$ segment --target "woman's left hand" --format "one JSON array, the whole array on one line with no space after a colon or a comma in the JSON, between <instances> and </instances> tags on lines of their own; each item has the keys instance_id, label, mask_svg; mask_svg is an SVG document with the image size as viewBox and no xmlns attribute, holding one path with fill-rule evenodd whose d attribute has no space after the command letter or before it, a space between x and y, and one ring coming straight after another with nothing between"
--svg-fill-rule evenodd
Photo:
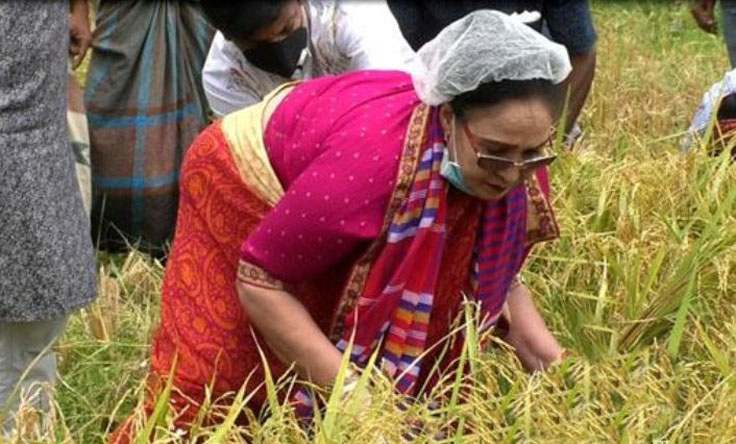
<instances>
[{"instance_id":1,"label":"woman's left hand","mask_svg":"<svg viewBox=\"0 0 736 444\"><path fill-rule=\"evenodd\" d=\"M513 288L509 295L508 301L509 333L504 340L514 347L520 360L526 369L530 371L544 370L556 361L562 359L565 351L550 332L543 319L534 305L530 292L526 286L520 284Z\"/></svg>"}]
</instances>

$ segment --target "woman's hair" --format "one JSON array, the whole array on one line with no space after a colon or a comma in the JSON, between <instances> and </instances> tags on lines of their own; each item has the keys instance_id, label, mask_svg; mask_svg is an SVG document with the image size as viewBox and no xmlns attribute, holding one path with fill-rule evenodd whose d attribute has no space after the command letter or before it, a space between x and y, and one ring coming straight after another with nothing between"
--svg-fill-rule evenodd
<instances>
[{"instance_id":1,"label":"woman's hair","mask_svg":"<svg viewBox=\"0 0 736 444\"><path fill-rule=\"evenodd\" d=\"M727 95L722 99L717 115L717 120L727 120L736 119L736 92L731 94Z\"/></svg>"},{"instance_id":2,"label":"woman's hair","mask_svg":"<svg viewBox=\"0 0 736 444\"><path fill-rule=\"evenodd\" d=\"M247 1L233 0L202 0L200 4L205 15L214 27L224 34L228 39L249 40L258 32L268 27L277 20L285 5L294 0L251 0Z\"/></svg>"},{"instance_id":3,"label":"woman's hair","mask_svg":"<svg viewBox=\"0 0 736 444\"><path fill-rule=\"evenodd\" d=\"M548 80L540 79L532 79L528 80L504 80L496 82L491 82L482 84L474 90L463 93L453 99L451 105L455 115L459 118L463 118L471 110L500 104L510 100L518 100L536 97L542 99L555 119L559 118L563 108L565 95L563 84L555 84Z\"/></svg>"}]
</instances>

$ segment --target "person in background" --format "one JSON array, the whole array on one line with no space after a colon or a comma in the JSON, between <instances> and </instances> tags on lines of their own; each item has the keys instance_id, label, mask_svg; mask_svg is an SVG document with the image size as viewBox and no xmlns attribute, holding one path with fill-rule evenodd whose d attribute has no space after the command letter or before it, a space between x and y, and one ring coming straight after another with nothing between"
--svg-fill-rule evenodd
<instances>
[{"instance_id":1,"label":"person in background","mask_svg":"<svg viewBox=\"0 0 736 444\"><path fill-rule=\"evenodd\" d=\"M202 7L214 27L218 29L204 67L203 81L210 107L216 116L222 116L258 102L268 93L280 85L292 80L305 79L363 69L385 69L408 70L415 58L415 54L403 38L396 22L384 0L369 1L299 0L266 0L243 2L224 0L202 0Z\"/></svg>"},{"instance_id":2,"label":"person in background","mask_svg":"<svg viewBox=\"0 0 736 444\"><path fill-rule=\"evenodd\" d=\"M588 2L584 0L455 0L451 2L414 0L388 0L389 5L399 23L402 32L411 46L416 50L433 38L447 25L473 11L480 9L493 9L508 13L521 13L525 11L540 11L542 20L529 24L540 32L544 31L552 40L565 46L570 56L573 68L572 72L564 85L570 89L568 113L566 120L566 126L572 142L581 132L576 124L590 90L594 77L596 62L596 54L595 45L597 38Z\"/></svg>"},{"instance_id":3,"label":"person in background","mask_svg":"<svg viewBox=\"0 0 736 444\"><path fill-rule=\"evenodd\" d=\"M41 386L53 384L56 374L56 359L51 346L63 331L70 313L90 303L95 297L96 275L89 221L85 213L75 175L74 162L67 135L66 109L67 57L71 55L77 65L89 46L90 38L86 0L75 0L70 3L63 0L36 2L10 0L0 2L0 31L3 40L0 46L0 127L0 213L0 357L0 412L9 412L9 416L0 419L1 437L11 435L16 428L14 416L21 397L32 400L33 407L43 412L50 408L50 398L46 390L36 391Z\"/></svg>"},{"instance_id":4,"label":"person in background","mask_svg":"<svg viewBox=\"0 0 736 444\"><path fill-rule=\"evenodd\" d=\"M147 411L150 415L158 393L173 374L171 407L177 414L177 427L187 430L211 390L212 400L238 391L245 383L249 408L258 415L265 402L263 352L272 376L278 380L292 365L301 377L325 388L333 384L348 343L353 339L351 361L362 368L376 351L380 365L399 393L416 398L441 383L463 348L463 333L451 333L462 319L465 298L477 304L482 330L495 325L506 305L510 331L506 337L528 370L540 370L563 357L563 351L535 307L531 293L518 276L533 245L556 238L559 232L548 196L551 134L564 102L563 81L571 70L567 51L510 16L494 11L478 11L451 25L417 54L425 68L413 76L399 71L359 71L281 86L263 101L219 119L197 137L187 153L182 172L182 198L173 248L162 287L162 319L153 340ZM109 442L119 444L134 442L135 420L122 426ZM311 396L302 389L293 391L297 412L309 414Z\"/></svg>"},{"instance_id":5,"label":"person in background","mask_svg":"<svg viewBox=\"0 0 736 444\"><path fill-rule=\"evenodd\" d=\"M736 0L720 0L723 22L723 31L730 59L731 67L736 69ZM715 7L718 0L696 0L691 9L692 14L700 28L709 33L716 34L718 28L715 16Z\"/></svg>"},{"instance_id":6,"label":"person in background","mask_svg":"<svg viewBox=\"0 0 736 444\"><path fill-rule=\"evenodd\" d=\"M706 147L712 155L719 155L725 147L731 149L736 160L736 150L733 146L736 134L736 68L726 73L723 79L715 84L704 94L700 105L694 116L682 148L686 151L702 146ZM710 133L709 140L705 140Z\"/></svg>"},{"instance_id":7,"label":"person in background","mask_svg":"<svg viewBox=\"0 0 736 444\"><path fill-rule=\"evenodd\" d=\"M191 0L101 0L96 11L96 26L85 94L90 136L94 200L92 213L93 237L99 239L101 248L113 251L126 248L131 244L157 256L163 256L173 236L178 200L179 171L185 150L199 131L208 124L206 100L201 85L201 69L214 32L202 14L197 1Z\"/></svg>"}]
</instances>

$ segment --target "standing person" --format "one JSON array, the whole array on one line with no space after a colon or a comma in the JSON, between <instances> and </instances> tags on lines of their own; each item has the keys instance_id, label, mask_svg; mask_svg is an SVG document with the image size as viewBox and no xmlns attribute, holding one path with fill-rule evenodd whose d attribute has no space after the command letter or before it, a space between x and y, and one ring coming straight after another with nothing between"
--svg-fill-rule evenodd
<instances>
[{"instance_id":1,"label":"standing person","mask_svg":"<svg viewBox=\"0 0 736 444\"><path fill-rule=\"evenodd\" d=\"M732 68L736 68L736 0L720 0L723 19L723 30L726 43ZM705 31L709 33L716 34L718 29L715 17L715 7L718 0L696 0L691 9L691 11L698 25Z\"/></svg>"},{"instance_id":2,"label":"standing person","mask_svg":"<svg viewBox=\"0 0 736 444\"><path fill-rule=\"evenodd\" d=\"M203 0L202 4L206 14L218 31L208 55L203 74L204 87L211 108L216 115L222 116L261 101L265 95L280 85L293 80L314 78L327 74L337 74L353 70L368 69L386 69L409 70L416 55L403 38L396 21L387 6L385 0L360 1L312 0L265 0L242 2L227 0Z\"/></svg>"},{"instance_id":3,"label":"standing person","mask_svg":"<svg viewBox=\"0 0 736 444\"><path fill-rule=\"evenodd\" d=\"M185 150L199 131L207 124L207 107L201 84L201 71L213 31L202 14L197 1L189 0L144 1L140 0L101 0L98 7L91 59L85 95L90 135L94 195L93 228L103 247L113 249L135 243L141 248L157 255L164 254L166 245L173 236L178 198L179 171Z\"/></svg>"},{"instance_id":4,"label":"standing person","mask_svg":"<svg viewBox=\"0 0 736 444\"><path fill-rule=\"evenodd\" d=\"M452 334L453 324L462 317L464 296L478 304L485 327L495 324L507 303L510 323L507 339L528 369L542 369L561 357L563 351L536 309L530 292L517 276L534 244L556 238L559 233L548 197L549 185L546 167L555 159L548 148L552 129L561 112L564 90L559 86L571 70L567 51L519 22L497 11L478 11L448 27L418 54L427 69L413 77L398 71L364 71L320 78L279 88L260 103L223 117L199 135L187 153L182 174L182 198L174 243L162 290L162 319L152 346L151 393L154 397L173 373L172 408L184 430L195 418L209 391L215 400L246 386L250 408L258 413L265 399L262 351L276 380L292 365L302 377L326 388L335 381L346 345L354 333L352 362L365 367L374 351L399 393L420 397L423 385L433 390L462 350L462 333ZM109 442L119 444L133 441L130 421ZM302 390L295 400L304 404L310 399Z\"/></svg>"},{"instance_id":5,"label":"standing person","mask_svg":"<svg viewBox=\"0 0 736 444\"><path fill-rule=\"evenodd\" d=\"M594 78L596 62L596 54L595 45L597 38L588 2L587 0L455 0L451 2L414 0L388 0L389 6L396 17L405 37L415 50L436 36L445 26L475 10L482 9L493 9L508 13L520 13L526 11L540 11L542 20L531 24L536 30L546 32L552 40L563 45L568 50L573 68L572 72L564 86L570 89L570 98L566 123L568 132L574 137L579 133L576 123L589 93Z\"/></svg>"},{"instance_id":6,"label":"standing person","mask_svg":"<svg viewBox=\"0 0 736 444\"><path fill-rule=\"evenodd\" d=\"M17 387L25 393L41 384L51 384L55 381L56 361L50 346L62 332L70 313L90 303L95 297L95 269L89 222L82 205L66 128L66 111L67 57L69 53L78 61L83 56L90 39L86 0L74 0L70 8L69 1L60 0L39 2L11 0L0 2L0 32L4 36L0 51L0 176L0 273L0 408L13 412L18 406ZM44 392L33 398L38 409L48 410L50 400ZM9 434L16 426L11 414L1 426ZM26 378L21 381L21 376L30 366ZM70 33L73 45L68 45Z\"/></svg>"}]
</instances>

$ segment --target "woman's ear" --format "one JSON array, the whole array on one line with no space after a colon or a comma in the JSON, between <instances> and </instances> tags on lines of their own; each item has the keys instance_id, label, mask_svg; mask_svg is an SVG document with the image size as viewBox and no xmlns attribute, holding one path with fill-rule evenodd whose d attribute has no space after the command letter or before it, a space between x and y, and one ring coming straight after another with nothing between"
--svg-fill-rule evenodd
<instances>
[{"instance_id":1,"label":"woman's ear","mask_svg":"<svg viewBox=\"0 0 736 444\"><path fill-rule=\"evenodd\" d=\"M439 110L440 114L440 121L442 126L445 133L448 134L451 129L451 125L454 114L452 107L449 103L446 103L441 105Z\"/></svg>"}]
</instances>

